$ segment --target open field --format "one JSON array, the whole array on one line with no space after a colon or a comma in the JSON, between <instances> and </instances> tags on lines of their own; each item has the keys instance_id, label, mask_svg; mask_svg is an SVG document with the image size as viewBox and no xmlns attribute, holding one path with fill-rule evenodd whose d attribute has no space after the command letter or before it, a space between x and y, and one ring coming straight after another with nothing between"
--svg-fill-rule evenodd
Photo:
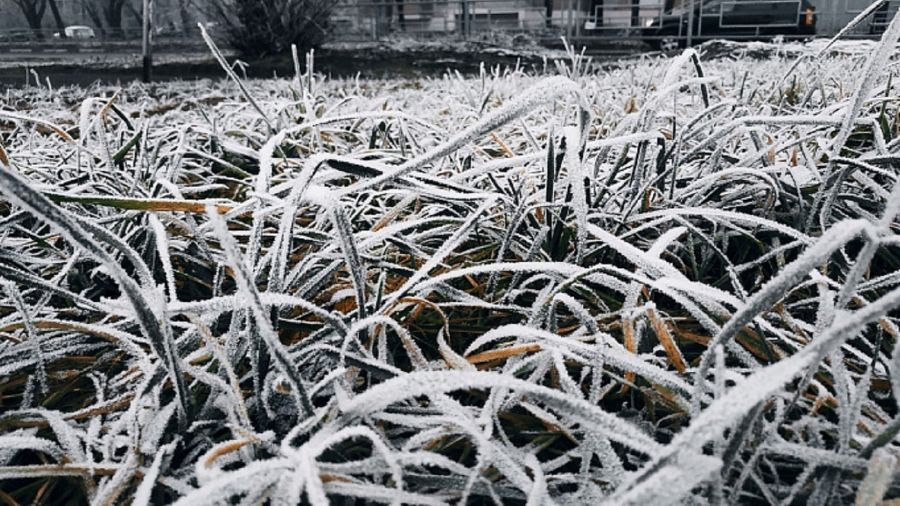
<instances>
[{"instance_id":1,"label":"open field","mask_svg":"<svg viewBox=\"0 0 900 506\"><path fill-rule=\"evenodd\" d=\"M356 498L385 503L646 504L726 502L871 504L898 496L896 435L900 429L900 242L898 238L900 139L896 48L900 22L895 19L882 42L808 47L751 58L737 48L713 60L691 50L670 58L654 56L597 69L574 52L560 65L483 69L480 75L384 80L322 79L307 62L293 79L207 81L109 87L8 89L0 119L0 501L45 503L318 504Z\"/></svg>"}]
</instances>

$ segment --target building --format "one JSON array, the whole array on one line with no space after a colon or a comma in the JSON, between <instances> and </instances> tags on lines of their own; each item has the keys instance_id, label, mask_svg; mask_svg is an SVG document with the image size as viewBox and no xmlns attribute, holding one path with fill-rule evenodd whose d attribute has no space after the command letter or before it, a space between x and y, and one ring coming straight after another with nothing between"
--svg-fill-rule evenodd
<instances>
[{"instance_id":1,"label":"building","mask_svg":"<svg viewBox=\"0 0 900 506\"><path fill-rule=\"evenodd\" d=\"M761 0L640 0L341 0L335 18L341 38L376 39L391 33L403 33L415 36L446 34L466 35L480 31L523 31L538 32L550 28L571 37L598 38L639 37L643 28L662 16L689 12L692 4L698 14L714 20L743 5L770 6L782 14L782 24L792 17L799 23L811 5L817 18L816 35L832 36L870 4L869 0ZM893 0L879 13L856 28L854 34L867 36L881 31L900 6L900 0Z\"/></svg>"}]
</instances>

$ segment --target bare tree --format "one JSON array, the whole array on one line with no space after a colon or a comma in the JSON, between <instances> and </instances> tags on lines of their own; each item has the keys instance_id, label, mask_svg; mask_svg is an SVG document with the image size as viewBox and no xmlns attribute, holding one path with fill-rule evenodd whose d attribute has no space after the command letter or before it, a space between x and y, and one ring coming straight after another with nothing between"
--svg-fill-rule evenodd
<instances>
[{"instance_id":1,"label":"bare tree","mask_svg":"<svg viewBox=\"0 0 900 506\"><path fill-rule=\"evenodd\" d=\"M80 3L86 13L93 23L100 31L102 35L118 37L122 35L122 29L123 13L127 0L80 0ZM28 0L14 0L17 1L30 1ZM56 0L43 0L53 2Z\"/></svg>"},{"instance_id":2,"label":"bare tree","mask_svg":"<svg viewBox=\"0 0 900 506\"><path fill-rule=\"evenodd\" d=\"M32 30L41 30L43 18L47 8L47 0L12 0L12 2L20 8L29 26ZM42 37L39 31L38 33L38 38Z\"/></svg>"},{"instance_id":3,"label":"bare tree","mask_svg":"<svg viewBox=\"0 0 900 506\"><path fill-rule=\"evenodd\" d=\"M189 35L197 26L193 23L194 17L191 13L191 8L198 8L191 0L171 0L165 1L155 0L159 14L155 15L153 20L154 30L164 30L167 35L179 32L183 35ZM125 9L136 22L138 26L142 25L143 19L142 5L140 1L126 0Z\"/></svg>"},{"instance_id":4,"label":"bare tree","mask_svg":"<svg viewBox=\"0 0 900 506\"><path fill-rule=\"evenodd\" d=\"M189 4L189 0L177 0L177 6L181 23L181 28L184 35L189 34L192 30L192 17L190 13Z\"/></svg>"},{"instance_id":5,"label":"bare tree","mask_svg":"<svg viewBox=\"0 0 900 506\"><path fill-rule=\"evenodd\" d=\"M56 25L58 29L59 37L66 38L65 29L65 24L62 19L59 9L57 5L56 0L47 0L47 2L53 17Z\"/></svg>"},{"instance_id":6,"label":"bare tree","mask_svg":"<svg viewBox=\"0 0 900 506\"><path fill-rule=\"evenodd\" d=\"M140 4L136 5L132 2L126 2L124 6L125 10L130 14L138 26L142 26L143 20L142 5Z\"/></svg>"},{"instance_id":7,"label":"bare tree","mask_svg":"<svg viewBox=\"0 0 900 506\"><path fill-rule=\"evenodd\" d=\"M127 0L99 0L101 4L101 8L108 31L114 36L122 36L122 31L123 9Z\"/></svg>"},{"instance_id":8,"label":"bare tree","mask_svg":"<svg viewBox=\"0 0 900 506\"><path fill-rule=\"evenodd\" d=\"M85 12L100 32L102 36L106 36L106 30L104 26L100 10L100 6L98 5L97 0L80 0L80 3Z\"/></svg>"},{"instance_id":9,"label":"bare tree","mask_svg":"<svg viewBox=\"0 0 900 506\"><path fill-rule=\"evenodd\" d=\"M19 7L27 21L29 28L36 31L36 37L43 40L43 34L41 33L43 18L49 6L60 36L65 38L65 25L62 19L57 5L55 0L12 0L13 3Z\"/></svg>"}]
</instances>

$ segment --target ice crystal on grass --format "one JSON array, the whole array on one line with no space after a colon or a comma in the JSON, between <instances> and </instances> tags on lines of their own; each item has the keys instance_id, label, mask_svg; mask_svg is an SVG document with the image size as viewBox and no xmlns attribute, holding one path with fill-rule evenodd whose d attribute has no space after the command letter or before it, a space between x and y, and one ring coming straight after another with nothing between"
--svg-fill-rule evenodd
<instances>
[{"instance_id":1,"label":"ice crystal on grass","mask_svg":"<svg viewBox=\"0 0 900 506\"><path fill-rule=\"evenodd\" d=\"M896 479L900 361L897 161L900 137L896 92L898 17L878 43L797 46L768 60L708 59L703 46L670 59L652 56L597 68L573 49L548 72L485 68L475 80L455 74L411 80L328 80L309 70L293 80L241 80L205 33L229 80L128 87L11 90L0 116L0 486L5 500L75 502L324 504L342 499L387 503L619 504L733 502L875 503L900 497Z\"/></svg>"}]
</instances>

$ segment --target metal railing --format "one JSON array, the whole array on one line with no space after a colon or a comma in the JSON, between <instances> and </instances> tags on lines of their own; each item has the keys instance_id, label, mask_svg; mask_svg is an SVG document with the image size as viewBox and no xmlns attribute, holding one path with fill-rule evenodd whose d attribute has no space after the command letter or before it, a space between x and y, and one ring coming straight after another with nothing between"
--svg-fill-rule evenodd
<instances>
[{"instance_id":1,"label":"metal railing","mask_svg":"<svg viewBox=\"0 0 900 506\"><path fill-rule=\"evenodd\" d=\"M376 40L390 34L400 33L411 36L426 37L444 34L456 34L463 37L482 31L507 32L520 31L555 37L561 34L573 39L587 41L651 41L673 37L687 39L686 23L672 25L676 32L672 35L656 33L652 28L662 26L663 21L691 15L686 8L667 13L663 1L634 4L591 5L591 0L557 0L552 18L546 18L543 1L501 0L441 0L377 1L365 0L357 4L341 6L336 14L340 28L334 36L334 40ZM702 40L714 37L738 39L763 39L782 35L786 38L805 38L811 35L806 27L810 15L816 19L816 36L832 36L860 11L851 7L852 0L837 1L813 0L814 10L809 12L801 0L727 0L720 2L696 1L693 37ZM849 37L870 37L883 31L900 5L900 0L889 0L883 9L858 26ZM748 21L754 17L769 16L764 22ZM768 6L775 14L764 14L762 5ZM758 12L741 14L742 10L755 7ZM430 6L424 13L419 6Z\"/></svg>"},{"instance_id":2,"label":"metal railing","mask_svg":"<svg viewBox=\"0 0 900 506\"><path fill-rule=\"evenodd\" d=\"M881 8L873 14L870 23L870 28L873 33L882 33L887 27L887 26L900 9L900 1L889 1L884 3Z\"/></svg>"},{"instance_id":3,"label":"metal railing","mask_svg":"<svg viewBox=\"0 0 900 506\"><path fill-rule=\"evenodd\" d=\"M543 1L525 0L387 0L383 1L362 1L356 4L340 6L335 15L336 27L335 40L376 40L390 34L400 34L424 37L445 34L456 34L464 38L475 32L531 32L556 37L561 34L573 39L597 39L646 41L662 38L653 31L674 19L691 15L686 9L680 14L666 13L664 3L641 3L637 5L590 5L590 0L568 0L567 8L555 9L551 18L547 18ZM709 7L696 0L694 36L700 38L716 35L737 38L755 38L776 35L773 31L783 31L790 37L791 29L802 25L806 14L799 0L763 0L757 1L727 0ZM741 23L740 9L752 3L758 8L760 4L769 5L781 15L764 23ZM686 28L677 22L673 25L677 33L668 36L687 38Z\"/></svg>"},{"instance_id":4,"label":"metal railing","mask_svg":"<svg viewBox=\"0 0 900 506\"><path fill-rule=\"evenodd\" d=\"M743 28L755 30L778 28L792 28L800 26L804 14L801 0L761 0L753 2L753 7L764 6L776 12L781 8L781 19L773 18L770 22L762 23L741 23L740 20L749 16L734 13L747 3L732 0L721 2L713 12L701 11L701 17L711 16L717 19L720 28L731 28L738 29Z\"/></svg>"},{"instance_id":5,"label":"metal railing","mask_svg":"<svg viewBox=\"0 0 900 506\"><path fill-rule=\"evenodd\" d=\"M446 34L454 34L465 37L477 32L527 32L541 29L547 25L543 7L538 7L533 0L440 0L364 1L350 5L340 5L335 11L331 21L335 28L333 35L334 40L375 40L390 34L403 34L411 36L425 37Z\"/></svg>"}]
</instances>

